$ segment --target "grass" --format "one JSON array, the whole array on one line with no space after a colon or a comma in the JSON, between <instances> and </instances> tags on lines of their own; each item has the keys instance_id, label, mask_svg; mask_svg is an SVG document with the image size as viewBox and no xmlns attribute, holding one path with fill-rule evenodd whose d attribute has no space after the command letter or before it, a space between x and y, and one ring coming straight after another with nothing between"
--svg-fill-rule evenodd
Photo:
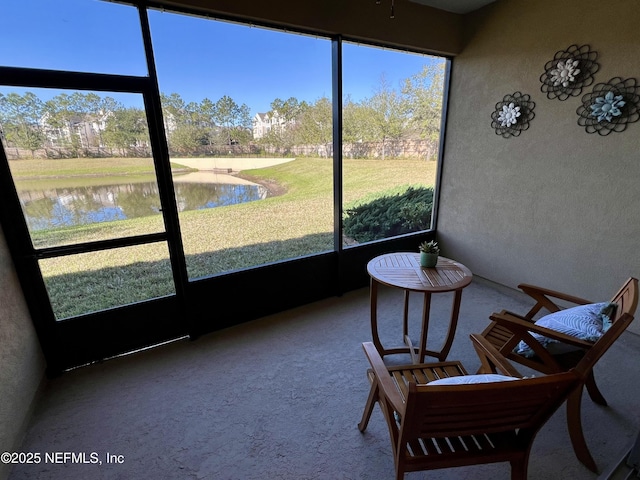
<instances>
[{"instance_id":1,"label":"grass","mask_svg":"<svg viewBox=\"0 0 640 480\"><path fill-rule=\"evenodd\" d=\"M271 167L241 172L241 176L255 182L278 187L280 194L258 201L204 210L182 212L179 217L189 277L196 278L333 249L333 206L332 159L304 158ZM153 244L50 259L40 262L57 318L62 318L172 293L173 287L168 262L168 254L165 244ZM343 172L344 202L348 206L364 198L370 199L400 191L410 185L434 185L436 163L422 160L359 160L344 160ZM162 231L162 219L158 216L57 229L33 234L34 243L40 246L76 243ZM62 161L65 172L75 172L72 178L56 181L79 182L79 177L96 173L87 164L98 160L101 174L119 176L124 172L133 177L142 173L135 159L122 159L122 169L117 169L121 159L99 159L46 160L47 167L43 170L23 165L16 167L14 163L28 163L24 161L11 162L12 174L22 182L40 175L52 178L57 170L48 167Z\"/></svg>"},{"instance_id":2,"label":"grass","mask_svg":"<svg viewBox=\"0 0 640 480\"><path fill-rule=\"evenodd\" d=\"M100 177L116 175L120 176L154 174L155 170L152 158L90 158L88 159L43 159L13 160L9 162L12 175L15 180L54 178L68 179L68 177ZM172 164L172 168L179 169L186 169L187 167Z\"/></svg>"}]
</instances>

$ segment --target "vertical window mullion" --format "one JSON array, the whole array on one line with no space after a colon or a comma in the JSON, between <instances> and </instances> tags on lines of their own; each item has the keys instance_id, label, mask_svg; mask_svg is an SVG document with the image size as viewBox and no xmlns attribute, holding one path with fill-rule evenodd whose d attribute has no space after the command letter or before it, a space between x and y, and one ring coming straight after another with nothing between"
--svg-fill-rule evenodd
<instances>
[{"instance_id":1,"label":"vertical window mullion","mask_svg":"<svg viewBox=\"0 0 640 480\"><path fill-rule=\"evenodd\" d=\"M186 308L188 304L186 299L188 278L175 198L175 193L171 173L167 141L165 133L157 75L147 11L145 7L138 6L146 60L150 81L150 91L145 96L145 105L147 114L154 161L157 171L159 191L168 243L169 251L177 297L182 306ZM190 325L189 331L193 332L191 315L187 317Z\"/></svg>"},{"instance_id":2,"label":"vertical window mullion","mask_svg":"<svg viewBox=\"0 0 640 480\"><path fill-rule=\"evenodd\" d=\"M339 36L332 40L332 83L333 105L333 174L334 196L334 250L338 252L342 252L342 223L343 193L342 170L342 101L342 38Z\"/></svg>"},{"instance_id":3,"label":"vertical window mullion","mask_svg":"<svg viewBox=\"0 0 640 480\"><path fill-rule=\"evenodd\" d=\"M446 59L443 91L442 108L438 155L438 161L434 200L431 221L431 229L435 231L437 228L437 223L441 188L442 170L444 156L446 133L449 92L451 73L452 63L451 59Z\"/></svg>"}]
</instances>

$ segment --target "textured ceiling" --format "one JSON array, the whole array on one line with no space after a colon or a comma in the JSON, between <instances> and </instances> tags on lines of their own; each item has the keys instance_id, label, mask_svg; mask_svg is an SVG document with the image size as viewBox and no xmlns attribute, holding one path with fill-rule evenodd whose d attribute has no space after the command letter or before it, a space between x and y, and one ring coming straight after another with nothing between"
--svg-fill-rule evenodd
<instances>
[{"instance_id":1,"label":"textured ceiling","mask_svg":"<svg viewBox=\"0 0 640 480\"><path fill-rule=\"evenodd\" d=\"M486 5L494 2L496 0L410 0L410 1L450 12L462 14L476 10Z\"/></svg>"}]
</instances>

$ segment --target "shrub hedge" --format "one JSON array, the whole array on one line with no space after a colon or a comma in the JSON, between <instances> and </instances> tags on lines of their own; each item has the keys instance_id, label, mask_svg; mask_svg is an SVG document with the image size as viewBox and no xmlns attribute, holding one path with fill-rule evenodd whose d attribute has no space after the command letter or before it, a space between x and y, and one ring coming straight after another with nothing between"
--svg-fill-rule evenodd
<instances>
[{"instance_id":1,"label":"shrub hedge","mask_svg":"<svg viewBox=\"0 0 640 480\"><path fill-rule=\"evenodd\" d=\"M430 228L433 203L434 188L430 187L410 187L403 193L380 197L370 202L346 209L343 221L343 228L344 234L359 242L365 242L422 230Z\"/></svg>"}]
</instances>

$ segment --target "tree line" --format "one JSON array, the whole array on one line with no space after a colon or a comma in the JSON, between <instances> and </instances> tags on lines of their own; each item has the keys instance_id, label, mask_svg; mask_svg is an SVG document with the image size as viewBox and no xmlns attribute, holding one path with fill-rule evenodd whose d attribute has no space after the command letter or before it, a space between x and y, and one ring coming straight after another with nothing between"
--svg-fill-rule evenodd
<instances>
[{"instance_id":1,"label":"tree line","mask_svg":"<svg viewBox=\"0 0 640 480\"><path fill-rule=\"evenodd\" d=\"M44 102L33 92L0 94L0 134L7 145L32 151L47 147L65 148L76 156L82 156L84 148L107 147L121 150L123 154L133 147L147 147L150 142L144 108L128 107L111 97L77 91L70 94L62 93ZM333 136L332 103L326 96L310 102L294 98L273 100L270 111L264 113L273 120L265 134L254 136L254 126L249 107L225 95L215 102L207 98L199 102L185 102L178 93L161 94L162 109L170 150L187 155L208 146L255 145L284 151L297 145L318 146L331 145ZM404 80L396 90L382 77L371 97L355 102L348 95L343 102L343 142L352 144L376 142L382 146L382 156L385 156L385 145L407 139L427 141L437 146L442 105L444 64L425 65L421 71Z\"/></svg>"}]
</instances>

